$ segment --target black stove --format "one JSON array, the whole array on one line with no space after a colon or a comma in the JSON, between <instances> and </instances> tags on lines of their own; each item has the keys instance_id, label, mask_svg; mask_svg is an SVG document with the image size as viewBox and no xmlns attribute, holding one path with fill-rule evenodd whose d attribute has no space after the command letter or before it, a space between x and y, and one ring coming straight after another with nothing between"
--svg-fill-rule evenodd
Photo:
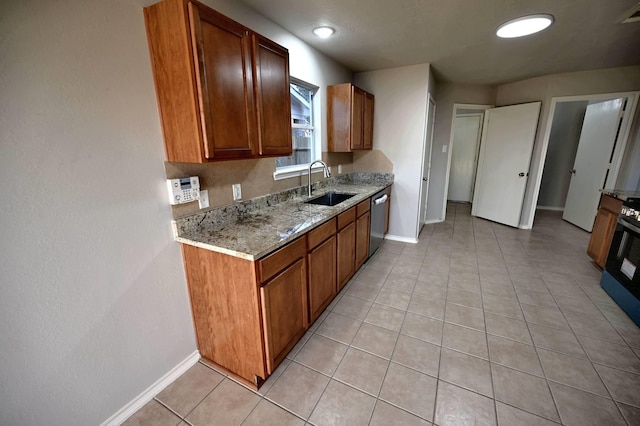
<instances>
[{"instance_id":1,"label":"black stove","mask_svg":"<svg viewBox=\"0 0 640 426\"><path fill-rule=\"evenodd\" d=\"M628 198L623 204L621 212L619 218L624 220L637 226L640 226L640 197L635 198Z\"/></svg>"}]
</instances>

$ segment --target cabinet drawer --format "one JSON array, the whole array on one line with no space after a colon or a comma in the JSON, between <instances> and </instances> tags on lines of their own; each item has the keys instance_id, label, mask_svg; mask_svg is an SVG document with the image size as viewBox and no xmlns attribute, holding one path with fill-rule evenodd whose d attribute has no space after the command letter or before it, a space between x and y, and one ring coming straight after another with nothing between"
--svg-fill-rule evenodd
<instances>
[{"instance_id":1,"label":"cabinet drawer","mask_svg":"<svg viewBox=\"0 0 640 426\"><path fill-rule=\"evenodd\" d=\"M623 201L608 195L602 195L600 204L600 208L604 209L612 213L616 214L616 215L620 213Z\"/></svg>"},{"instance_id":2,"label":"cabinet drawer","mask_svg":"<svg viewBox=\"0 0 640 426\"><path fill-rule=\"evenodd\" d=\"M306 255L306 235L300 238L262 259L257 262L257 267L258 281L262 284L293 263Z\"/></svg>"},{"instance_id":3,"label":"cabinet drawer","mask_svg":"<svg viewBox=\"0 0 640 426\"><path fill-rule=\"evenodd\" d=\"M337 219L338 230L342 229L349 224L355 221L356 215L356 207L352 207L354 208L351 208L345 212L340 214Z\"/></svg>"},{"instance_id":4,"label":"cabinet drawer","mask_svg":"<svg viewBox=\"0 0 640 426\"><path fill-rule=\"evenodd\" d=\"M311 251L321 243L331 236L335 234L336 230L336 220L335 218L308 233L307 236L308 250Z\"/></svg>"},{"instance_id":5,"label":"cabinet drawer","mask_svg":"<svg viewBox=\"0 0 640 426\"><path fill-rule=\"evenodd\" d=\"M365 213L370 210L371 203L370 198L359 203L356 207L357 213L357 217L361 216Z\"/></svg>"}]
</instances>

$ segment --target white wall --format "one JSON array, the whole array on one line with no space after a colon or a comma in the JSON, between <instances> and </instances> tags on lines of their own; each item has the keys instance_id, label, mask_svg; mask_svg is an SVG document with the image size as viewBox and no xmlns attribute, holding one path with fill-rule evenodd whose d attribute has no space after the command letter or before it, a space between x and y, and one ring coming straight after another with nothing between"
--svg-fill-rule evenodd
<instances>
[{"instance_id":1,"label":"white wall","mask_svg":"<svg viewBox=\"0 0 640 426\"><path fill-rule=\"evenodd\" d=\"M428 201L427 206L427 222L434 222L443 221L443 203L447 195L446 181L449 156L449 147L454 103L467 104L492 105L495 101L495 89L490 86L438 82L436 89L436 117L434 131L433 147ZM443 146L447 147L447 152L443 152Z\"/></svg>"},{"instance_id":2,"label":"white wall","mask_svg":"<svg viewBox=\"0 0 640 426\"><path fill-rule=\"evenodd\" d=\"M2 3L0 51L0 187L2 231L0 265L0 345L3 354L0 372L0 425L100 424L196 350L193 328L179 245L173 241L170 227L171 211L166 199L163 162L164 153L141 5L129 0L44 2L29 0ZM324 79L350 77L348 71L292 39L285 43L291 52L292 74L315 84ZM269 37L276 26L229 1L218 2L264 28L255 28Z\"/></svg>"},{"instance_id":3,"label":"white wall","mask_svg":"<svg viewBox=\"0 0 640 426\"><path fill-rule=\"evenodd\" d=\"M393 164L394 184L391 204L389 237L410 240L414 240L418 234L417 223L420 194L420 185L422 169L422 150L425 137L425 121L429 87L429 63L411 66L355 74L355 84L375 95L374 124L374 148L382 151Z\"/></svg>"},{"instance_id":4,"label":"white wall","mask_svg":"<svg viewBox=\"0 0 640 426\"><path fill-rule=\"evenodd\" d=\"M540 166L544 160L542 150L542 145L543 134L548 122L551 102L552 97L610 93L640 90L640 66L625 67L550 75L497 86L496 105L498 106L537 101L542 101L542 108L535 141L521 220L521 225L528 227L533 223L533 217L538 193L536 185L541 173ZM638 138L629 141L622 166L625 172L630 168L638 168L640 163L633 163L640 159L630 155L638 142ZM636 129L640 124L637 119L632 126Z\"/></svg>"},{"instance_id":5,"label":"white wall","mask_svg":"<svg viewBox=\"0 0 640 426\"><path fill-rule=\"evenodd\" d=\"M557 102L552 122L546 159L537 203L538 207L564 208L571 179L569 172L572 168L575 160L584 117L589 101Z\"/></svg>"}]
</instances>

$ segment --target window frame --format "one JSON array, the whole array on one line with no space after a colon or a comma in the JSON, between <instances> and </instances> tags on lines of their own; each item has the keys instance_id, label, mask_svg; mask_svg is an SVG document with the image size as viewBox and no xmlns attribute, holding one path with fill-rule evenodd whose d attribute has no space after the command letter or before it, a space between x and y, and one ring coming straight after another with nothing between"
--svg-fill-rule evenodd
<instances>
[{"instance_id":1,"label":"window frame","mask_svg":"<svg viewBox=\"0 0 640 426\"><path fill-rule=\"evenodd\" d=\"M290 84L295 84L306 88L312 91L311 116L311 125L291 123L292 133L294 129L307 129L312 130L312 162L322 157L320 132L321 116L319 112L321 108L319 87L294 77L290 77ZM288 166L276 167L273 176L274 180L278 180L287 179L293 177L308 175L309 162L305 164L299 164ZM322 171L322 165L313 166L312 173L314 173Z\"/></svg>"}]
</instances>

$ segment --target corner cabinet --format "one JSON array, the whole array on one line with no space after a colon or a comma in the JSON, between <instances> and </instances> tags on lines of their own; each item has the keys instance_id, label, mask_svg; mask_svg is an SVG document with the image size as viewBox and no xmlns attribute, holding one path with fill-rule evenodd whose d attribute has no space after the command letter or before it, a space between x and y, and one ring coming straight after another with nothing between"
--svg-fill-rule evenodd
<instances>
[{"instance_id":1,"label":"corner cabinet","mask_svg":"<svg viewBox=\"0 0 640 426\"><path fill-rule=\"evenodd\" d=\"M600 201L599 209L595 218L587 253L600 268L604 269L607 259L618 217L621 211L623 201L609 195L603 194Z\"/></svg>"},{"instance_id":2,"label":"corner cabinet","mask_svg":"<svg viewBox=\"0 0 640 426\"><path fill-rule=\"evenodd\" d=\"M192 162L199 163L217 160L289 155L291 151L291 131L288 50L197 1L181 0L164 0L144 9L145 21L167 158L171 162Z\"/></svg>"},{"instance_id":3,"label":"corner cabinet","mask_svg":"<svg viewBox=\"0 0 640 426\"><path fill-rule=\"evenodd\" d=\"M374 96L357 87L350 83L327 86L328 152L351 152L355 150L371 150L373 145L373 128Z\"/></svg>"}]
</instances>

